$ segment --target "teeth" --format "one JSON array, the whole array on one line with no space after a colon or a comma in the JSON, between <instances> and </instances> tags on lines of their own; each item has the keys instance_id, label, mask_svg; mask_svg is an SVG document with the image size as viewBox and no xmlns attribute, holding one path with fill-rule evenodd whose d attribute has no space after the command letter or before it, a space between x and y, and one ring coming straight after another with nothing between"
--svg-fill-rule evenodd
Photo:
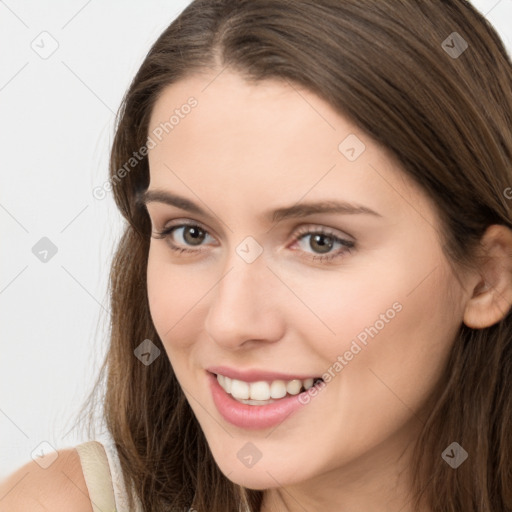
<instances>
[{"instance_id":1,"label":"teeth","mask_svg":"<svg viewBox=\"0 0 512 512\"><path fill-rule=\"evenodd\" d=\"M258 400L246 400L240 399L239 401L242 403L249 405L267 405L271 403L275 402L275 400L266 400L262 401Z\"/></svg>"},{"instance_id":2,"label":"teeth","mask_svg":"<svg viewBox=\"0 0 512 512\"><path fill-rule=\"evenodd\" d=\"M249 399L249 394L250 388L248 383L240 380L232 379L231 382L231 390L230 392L233 397L240 399Z\"/></svg>"},{"instance_id":3,"label":"teeth","mask_svg":"<svg viewBox=\"0 0 512 512\"><path fill-rule=\"evenodd\" d=\"M288 394L293 395L299 394L302 389L307 390L313 386L314 382L314 378L310 378L303 380L295 379L290 381L276 380L270 383L265 381L249 382L234 379L218 374L217 379L220 385L226 392L231 394L235 399L251 405L264 405L284 397Z\"/></svg>"},{"instance_id":4,"label":"teeth","mask_svg":"<svg viewBox=\"0 0 512 512\"><path fill-rule=\"evenodd\" d=\"M269 400L271 396L270 391L270 385L266 382L260 381L251 383L249 387L250 392L250 396L252 400Z\"/></svg>"},{"instance_id":5,"label":"teeth","mask_svg":"<svg viewBox=\"0 0 512 512\"><path fill-rule=\"evenodd\" d=\"M272 382L269 388L270 388L270 394L273 399L277 399L282 398L287 395L286 384L283 380L277 380Z\"/></svg>"},{"instance_id":6,"label":"teeth","mask_svg":"<svg viewBox=\"0 0 512 512\"><path fill-rule=\"evenodd\" d=\"M302 386L302 381L300 380L295 379L287 383L286 388L288 393L292 395L295 395L299 393Z\"/></svg>"}]
</instances>

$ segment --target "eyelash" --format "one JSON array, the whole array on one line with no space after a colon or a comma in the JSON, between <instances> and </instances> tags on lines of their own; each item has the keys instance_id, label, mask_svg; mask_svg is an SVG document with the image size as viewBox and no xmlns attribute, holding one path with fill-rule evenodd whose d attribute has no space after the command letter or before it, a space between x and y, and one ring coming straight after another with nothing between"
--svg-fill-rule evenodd
<instances>
[{"instance_id":1,"label":"eyelash","mask_svg":"<svg viewBox=\"0 0 512 512\"><path fill-rule=\"evenodd\" d=\"M334 243L340 243L344 248L331 254L323 255L316 254L312 257L306 258L314 261L327 262L337 259L343 256L347 253L351 253L351 251L355 246L354 242L340 238L328 229L322 228L315 229L303 227L294 235L294 243L298 242L308 235L314 235L318 234L326 236L332 239ZM201 225L194 223L182 223L169 226L160 231L153 233L153 238L158 239L166 239L171 250L180 254L185 253L198 253L203 251L203 249L189 249L177 246L171 239L171 235L174 230L185 227L196 227L208 235L211 236Z\"/></svg>"}]
</instances>

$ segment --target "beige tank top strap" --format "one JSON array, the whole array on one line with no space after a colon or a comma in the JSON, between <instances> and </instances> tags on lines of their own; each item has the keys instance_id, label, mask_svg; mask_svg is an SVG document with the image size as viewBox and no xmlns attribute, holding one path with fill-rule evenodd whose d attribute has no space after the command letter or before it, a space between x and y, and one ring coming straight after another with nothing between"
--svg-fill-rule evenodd
<instances>
[{"instance_id":1,"label":"beige tank top strap","mask_svg":"<svg viewBox=\"0 0 512 512\"><path fill-rule=\"evenodd\" d=\"M103 446L99 441L88 441L75 447L80 457L82 468L92 507L94 512L116 512L116 506L108 459Z\"/></svg>"}]
</instances>

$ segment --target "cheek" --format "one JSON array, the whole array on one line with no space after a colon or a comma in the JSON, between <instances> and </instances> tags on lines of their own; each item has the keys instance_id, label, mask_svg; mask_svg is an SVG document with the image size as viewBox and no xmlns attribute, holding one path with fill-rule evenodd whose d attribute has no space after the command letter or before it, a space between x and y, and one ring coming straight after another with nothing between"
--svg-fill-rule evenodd
<instances>
[{"instance_id":1,"label":"cheek","mask_svg":"<svg viewBox=\"0 0 512 512\"><path fill-rule=\"evenodd\" d=\"M452 296L449 290L457 288L456 280L440 250L418 252L417 247L420 241L411 236L398 250L383 250L367 259L360 259L357 266L326 276L323 283L311 283L311 288L304 287L300 292L307 296L312 310L318 312L325 326L329 328L330 334L331 360L335 360L337 355L351 349L354 341L362 348L376 347L368 352L368 362L378 363L384 356L379 347L390 353L422 357L427 349L435 352L437 346L443 351L447 340L452 339L462 320L458 296Z\"/></svg>"},{"instance_id":2,"label":"cheek","mask_svg":"<svg viewBox=\"0 0 512 512\"><path fill-rule=\"evenodd\" d=\"M363 349L374 334L388 330L390 325L403 313L404 296L402 284L405 278L396 280L389 268L384 273L375 264L364 268L348 268L338 272L317 273L306 279L289 277L287 282L304 304L296 303L294 309L288 308L285 303L283 310L288 311L289 323L298 332L306 333L308 341L317 347L317 351L322 353L326 361L336 362L337 357L353 347L354 353L358 349L352 345L355 339Z\"/></svg>"},{"instance_id":3,"label":"cheek","mask_svg":"<svg viewBox=\"0 0 512 512\"><path fill-rule=\"evenodd\" d=\"M396 428L401 421L405 421L412 411L418 411L430 395L433 388L441 376L461 321L453 311L454 306L449 290L449 276L439 268L415 289L413 275L402 275L398 281L389 276L379 282L379 290L366 289L369 295L365 296L362 289L354 290L353 299L343 315L344 321L340 318L337 324L339 331L347 334L339 338L335 353L331 353L331 361L335 361L340 354L343 358L330 374L342 376L335 379L340 387L339 406L342 410L350 402L353 417L368 416L368 420L379 417L383 427L388 422L390 430Z\"/></svg>"},{"instance_id":4,"label":"cheek","mask_svg":"<svg viewBox=\"0 0 512 512\"><path fill-rule=\"evenodd\" d=\"M296 292L303 297L312 311L317 312L324 326L312 315L297 315L296 329L318 334L309 336L310 342L315 342L316 350L327 363L325 369L340 386L342 380L344 390L362 397L361 404L367 399L366 407L370 410L379 402L389 399L401 407L396 395L412 407L422 402L441 375L454 340L462 321L457 300L449 291L457 283L441 257L424 261L389 261L380 270L376 267L347 272L335 277L326 278L322 284L318 280L313 288L304 286ZM349 396L341 397L348 403Z\"/></svg>"}]
</instances>

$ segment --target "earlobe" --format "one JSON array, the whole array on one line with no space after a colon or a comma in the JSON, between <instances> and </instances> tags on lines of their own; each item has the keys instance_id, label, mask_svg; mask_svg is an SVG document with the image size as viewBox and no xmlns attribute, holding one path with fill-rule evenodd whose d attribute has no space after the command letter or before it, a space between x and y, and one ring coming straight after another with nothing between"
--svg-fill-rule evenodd
<instances>
[{"instance_id":1,"label":"earlobe","mask_svg":"<svg viewBox=\"0 0 512 512\"><path fill-rule=\"evenodd\" d=\"M479 278L473 288L471 297L467 301L463 320L465 325L474 329L481 329L492 326L502 320L508 313L512 305L512 230L503 225L493 225L488 227L481 241L482 249L486 257L479 270Z\"/></svg>"}]
</instances>

